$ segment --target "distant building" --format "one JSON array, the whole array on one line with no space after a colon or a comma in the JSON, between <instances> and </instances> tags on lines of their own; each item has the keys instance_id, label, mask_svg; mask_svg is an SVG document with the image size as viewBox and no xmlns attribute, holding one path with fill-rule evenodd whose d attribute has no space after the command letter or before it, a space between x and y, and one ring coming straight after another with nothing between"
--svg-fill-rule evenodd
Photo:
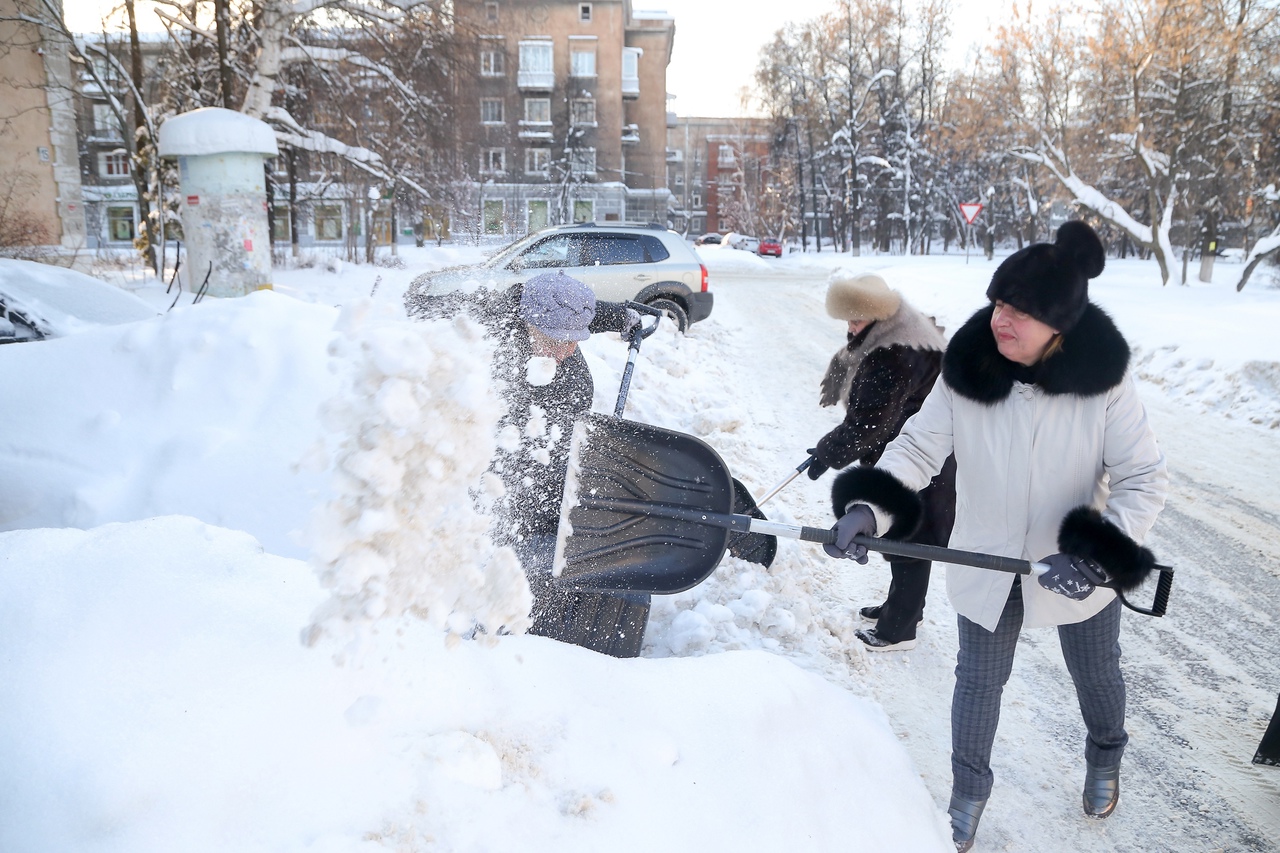
<instances>
[{"instance_id":1,"label":"distant building","mask_svg":"<svg viewBox=\"0 0 1280 853\"><path fill-rule=\"evenodd\" d=\"M458 91L458 138L462 160L471 179L452 226L455 234L466 229L478 234L516 236L552 224L574 221L666 221L670 198L666 178L666 75L675 33L674 21L663 13L635 13L629 0L457 0L455 6L461 27L477 32L473 72Z\"/></svg>"},{"instance_id":2,"label":"distant building","mask_svg":"<svg viewBox=\"0 0 1280 853\"><path fill-rule=\"evenodd\" d=\"M11 20L19 15L44 15L43 6L11 0L0 0L0 23L0 232L0 255L22 254L24 247L47 246L70 252L84 248L86 240L72 93L72 76L68 44L57 37L54 29ZM62 3L53 0L60 16Z\"/></svg>"},{"instance_id":3,"label":"distant building","mask_svg":"<svg viewBox=\"0 0 1280 853\"><path fill-rule=\"evenodd\" d=\"M81 55L91 57L97 77L79 60L72 64L76 116L79 140L79 166L84 195L87 243L90 248L132 248L141 226L139 202L132 172L131 156L125 145L125 133L133 133L133 99L128 81L122 77L121 69L130 67L129 46L125 34L115 33L105 43L102 35L77 35ZM155 104L166 81L164 74L167 38L164 34L147 33L139 35L143 63L144 97ZM112 96L123 109L125 119L123 127L111 105ZM100 56L104 48L119 60L119 65Z\"/></svg>"},{"instance_id":4,"label":"distant building","mask_svg":"<svg viewBox=\"0 0 1280 853\"><path fill-rule=\"evenodd\" d=\"M668 186L673 196L672 227L693 236L709 232L766 233L772 202L769 191L776 182L773 172L772 139L768 120L757 118L680 117L673 121L667 132Z\"/></svg>"}]
</instances>

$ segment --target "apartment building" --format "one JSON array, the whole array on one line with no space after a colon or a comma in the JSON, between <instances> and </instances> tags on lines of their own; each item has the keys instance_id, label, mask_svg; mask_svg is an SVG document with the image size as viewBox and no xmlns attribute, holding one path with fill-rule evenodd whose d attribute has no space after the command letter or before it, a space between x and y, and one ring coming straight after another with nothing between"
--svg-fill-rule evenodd
<instances>
[{"instance_id":1,"label":"apartment building","mask_svg":"<svg viewBox=\"0 0 1280 853\"><path fill-rule=\"evenodd\" d=\"M72 63L76 118L79 140L79 167L84 196L84 221L88 248L131 248L141 226L141 209L133 176L131 157L126 148L125 133L133 134L133 101L129 81L123 78L123 69L129 67L129 47L125 34L77 36L81 56L89 57L94 66L93 73L80 58ZM145 100L155 103L165 82L165 61L166 39L162 34L146 33L140 35ZM111 105L112 98L124 109L124 126ZM112 54L117 61L109 61L100 54L104 50Z\"/></svg>"},{"instance_id":2,"label":"apartment building","mask_svg":"<svg viewBox=\"0 0 1280 853\"><path fill-rule=\"evenodd\" d=\"M738 231L763 234L776 205L776 177L773 172L772 137L768 120L760 118L681 117L674 120L667 132L668 186L673 196L672 227L694 237L703 233Z\"/></svg>"},{"instance_id":3,"label":"apartment building","mask_svg":"<svg viewBox=\"0 0 1280 853\"><path fill-rule=\"evenodd\" d=\"M667 221L670 199L666 171L666 73L675 34L674 20L664 13L638 12L629 0L457 0L456 9L461 26L476 33L474 72L459 92L457 130L462 161L474 175L453 222L454 233L467 229L483 235L518 236L550 224L574 221Z\"/></svg>"},{"instance_id":4,"label":"apartment building","mask_svg":"<svg viewBox=\"0 0 1280 853\"><path fill-rule=\"evenodd\" d=\"M37 247L54 247L71 253L85 246L85 235L68 44L54 36L54 30L18 20L20 16L47 15L43 7L11 0L0 0L0 230L0 254L22 254Z\"/></svg>"}]
</instances>

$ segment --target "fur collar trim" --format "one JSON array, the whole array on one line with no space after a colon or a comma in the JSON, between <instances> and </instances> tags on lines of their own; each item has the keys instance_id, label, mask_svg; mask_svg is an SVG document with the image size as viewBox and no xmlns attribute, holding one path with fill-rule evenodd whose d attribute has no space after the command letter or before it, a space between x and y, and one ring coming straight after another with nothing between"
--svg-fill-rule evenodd
<instances>
[{"instance_id":1,"label":"fur collar trim","mask_svg":"<svg viewBox=\"0 0 1280 853\"><path fill-rule=\"evenodd\" d=\"M1062 349L1039 366L1035 384L1047 394L1089 397L1104 393L1120 383L1128 368L1130 352L1129 346L1109 316L1090 301L1077 325L1065 334ZM994 404L1006 398L1011 392L1019 366L1000 355L989 326L995 305L989 305L973 315L953 336L943 357L942 375L949 386L962 396L980 403Z\"/></svg>"},{"instance_id":2,"label":"fur collar trim","mask_svg":"<svg viewBox=\"0 0 1280 853\"><path fill-rule=\"evenodd\" d=\"M822 382L820 404L825 407L841 403L848 407L851 386L864 359L875 350L895 346L900 346L923 351L942 351L946 346L945 337L933 318L924 315L904 301L897 312L888 319L875 322L866 328L861 335L852 337L832 358Z\"/></svg>"}]
</instances>

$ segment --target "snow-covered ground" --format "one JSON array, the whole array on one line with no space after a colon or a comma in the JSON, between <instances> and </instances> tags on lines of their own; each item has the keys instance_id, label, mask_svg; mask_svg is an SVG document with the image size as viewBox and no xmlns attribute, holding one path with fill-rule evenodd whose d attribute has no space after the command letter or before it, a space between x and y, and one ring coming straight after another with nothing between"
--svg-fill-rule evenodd
<instances>
[{"instance_id":1,"label":"snow-covered ground","mask_svg":"<svg viewBox=\"0 0 1280 853\"><path fill-rule=\"evenodd\" d=\"M281 271L273 293L179 305L158 320L0 349L0 386L6 389L0 461L0 595L0 850L950 850L945 814L954 620L936 574L918 649L870 657L853 640L857 606L878 600L888 580L882 562L855 568L803 543L783 541L771 570L730 558L698 589L656 600L642 659L615 660L537 637L469 635L472 624L522 626L528 593L509 553L488 546L472 495L491 452L498 413L487 378L488 345L468 322L407 323L399 296L417 272L480 258L475 248L403 249L404 269L346 266ZM1278 691L1280 482L1280 290L1260 274L1239 294L1226 283L1161 288L1153 264L1112 261L1091 292L1124 330L1178 489L1151 545L1180 572L1168 618L1125 620L1133 737L1121 808L1109 822L1087 822L1078 811L1081 727L1052 633L1028 632L1009 691L996 756L997 785L977 850L1266 849L1280 831L1280 772L1247 764ZM626 416L703 437L757 496L786 475L840 414L817 406L817 384L844 331L821 310L826 277L835 264L875 270L952 330L979 306L993 265L982 258L794 255L778 260L704 249L717 308L685 337L666 327L643 344ZM764 508L772 519L827 525L826 482L800 478ZM1237 508L1220 527L1250 550L1228 579L1194 549L1224 540L1184 530L1187 520L1213 527L1211 500ZM596 409L611 413L626 349L614 335L584 344L596 381ZM1218 619L1251 627L1234 645L1193 641ZM159 284L124 275L119 280L162 311L175 299ZM1194 599L1212 603L1200 624L1179 621Z\"/></svg>"}]
</instances>

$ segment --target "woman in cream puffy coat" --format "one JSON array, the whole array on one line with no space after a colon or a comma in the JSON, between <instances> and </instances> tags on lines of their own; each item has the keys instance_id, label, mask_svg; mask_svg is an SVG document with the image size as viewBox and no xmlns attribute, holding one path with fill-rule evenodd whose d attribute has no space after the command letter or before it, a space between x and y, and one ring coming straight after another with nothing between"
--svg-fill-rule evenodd
<instances>
[{"instance_id":1,"label":"woman in cream puffy coat","mask_svg":"<svg viewBox=\"0 0 1280 853\"><path fill-rule=\"evenodd\" d=\"M956 457L957 512L951 547L1049 563L1054 570L1038 582L1009 574L959 566L947 566L947 592L958 614L960 645L952 707L953 749L952 824L958 850L968 850L994 780L989 763L1002 694L1021 628L1056 626L1086 724L1084 810L1090 817L1108 817L1118 801L1120 760L1127 738L1124 728L1124 680L1119 668L1119 603L1111 589L1093 586L1104 576L1122 589L1137 587L1154 567L1154 556L1140 545L1164 504L1168 483L1165 464L1128 371L1129 347L1109 317L1087 299L1087 281L1100 273L1106 260L1101 243L1090 227L1075 221L1061 227L1055 244L1035 244L1009 257L998 269L986 294L993 303L979 311L955 333L944 356L941 380L873 469L849 469L833 485L833 504L838 518L836 552L860 558L852 537L876 531L895 539L910 530L919 511L917 495L951 453Z\"/></svg>"}]
</instances>

